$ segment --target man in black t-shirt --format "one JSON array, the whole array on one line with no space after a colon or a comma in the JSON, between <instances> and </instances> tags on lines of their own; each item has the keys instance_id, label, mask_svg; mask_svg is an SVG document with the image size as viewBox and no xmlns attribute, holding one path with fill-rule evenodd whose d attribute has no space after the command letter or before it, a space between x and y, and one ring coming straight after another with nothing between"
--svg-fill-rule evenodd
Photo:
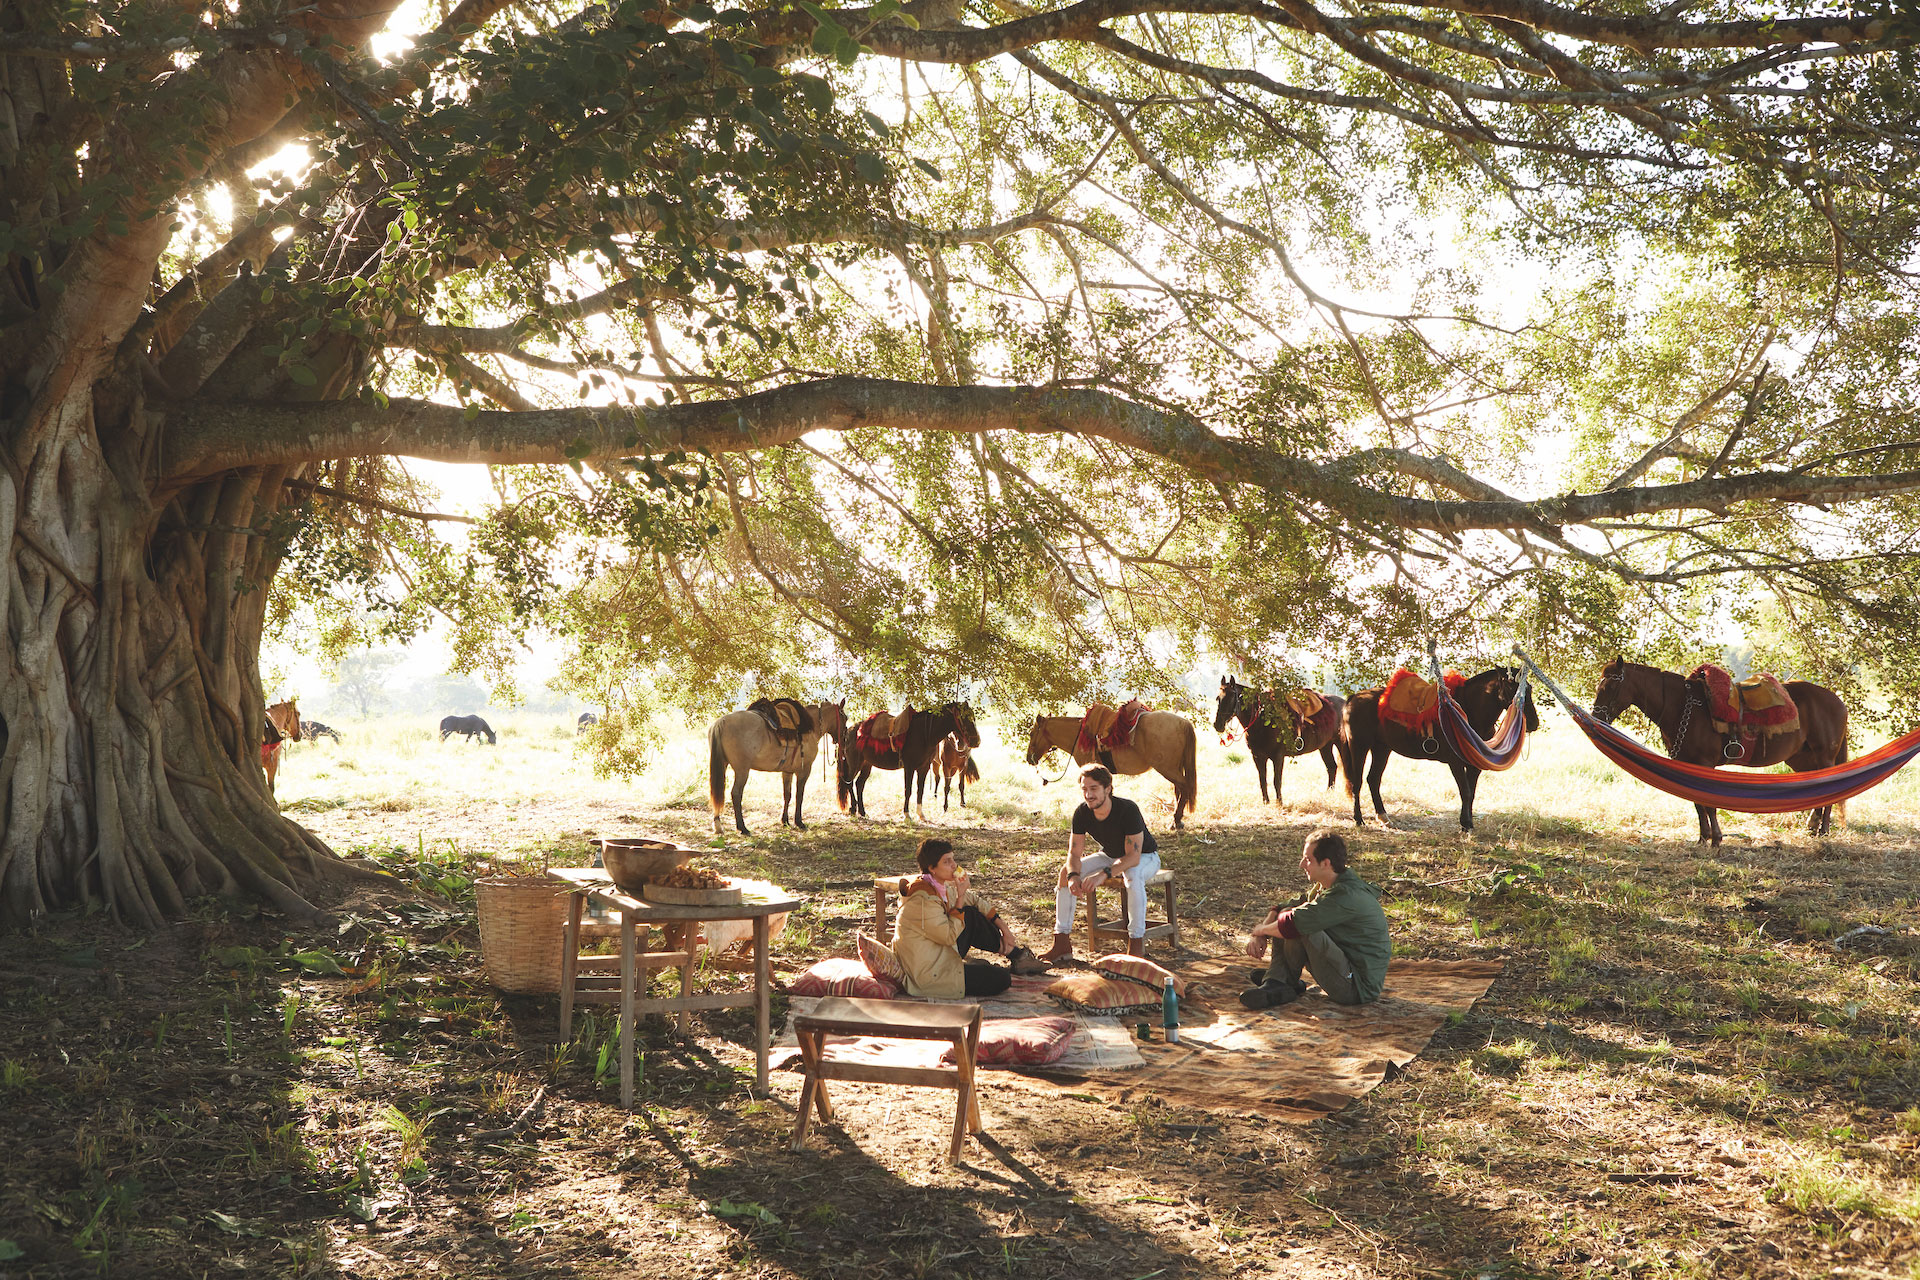
<instances>
[{"instance_id":1,"label":"man in black t-shirt","mask_svg":"<svg viewBox=\"0 0 1920 1280\"><path fill-rule=\"evenodd\" d=\"M1053 963L1072 960L1071 934L1077 901L1105 883L1122 881L1128 900L1129 954L1143 955L1146 920L1146 881L1161 870L1156 843L1136 803L1113 795L1111 772L1096 765L1083 771L1080 781L1084 801L1073 814L1068 855L1056 885L1056 927L1053 947L1040 958ZM1090 836L1100 849L1098 853L1085 852Z\"/></svg>"}]
</instances>

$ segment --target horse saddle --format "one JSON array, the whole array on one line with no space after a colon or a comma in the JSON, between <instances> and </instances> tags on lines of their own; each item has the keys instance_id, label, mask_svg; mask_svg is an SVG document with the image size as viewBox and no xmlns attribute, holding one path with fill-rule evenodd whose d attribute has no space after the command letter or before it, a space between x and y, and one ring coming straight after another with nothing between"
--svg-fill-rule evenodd
<instances>
[{"instance_id":1,"label":"horse saddle","mask_svg":"<svg viewBox=\"0 0 1920 1280\"><path fill-rule=\"evenodd\" d=\"M1706 690L1709 713L1717 732L1769 736L1796 731L1801 726L1798 709L1780 681L1770 674L1760 674L1735 682L1729 671L1714 664L1701 664L1688 679L1700 681Z\"/></svg>"},{"instance_id":2,"label":"horse saddle","mask_svg":"<svg viewBox=\"0 0 1920 1280\"><path fill-rule=\"evenodd\" d=\"M1285 697L1285 703L1299 721L1309 721L1319 715L1324 706L1324 699L1313 690L1301 688L1288 693Z\"/></svg>"},{"instance_id":3,"label":"horse saddle","mask_svg":"<svg viewBox=\"0 0 1920 1280\"><path fill-rule=\"evenodd\" d=\"M815 730L812 712L796 700L784 697L775 699L759 699L750 704L748 709L758 714L779 739L793 742Z\"/></svg>"},{"instance_id":4,"label":"horse saddle","mask_svg":"<svg viewBox=\"0 0 1920 1280\"><path fill-rule=\"evenodd\" d=\"M1095 701L1088 706L1081 722L1081 735L1097 746L1105 746L1119 718L1119 711L1113 706Z\"/></svg>"},{"instance_id":5,"label":"horse saddle","mask_svg":"<svg viewBox=\"0 0 1920 1280\"><path fill-rule=\"evenodd\" d=\"M1403 666L1396 670L1385 686L1379 700L1379 714L1383 720L1399 724L1411 731L1430 737L1438 719L1438 687ZM1453 670L1442 674L1447 688L1451 693L1465 683L1465 677Z\"/></svg>"},{"instance_id":6,"label":"horse saddle","mask_svg":"<svg viewBox=\"0 0 1920 1280\"><path fill-rule=\"evenodd\" d=\"M875 751L898 751L903 746L907 730L916 712L910 705L898 717L885 710L875 713L860 724L855 731L855 742L864 749Z\"/></svg>"}]
</instances>

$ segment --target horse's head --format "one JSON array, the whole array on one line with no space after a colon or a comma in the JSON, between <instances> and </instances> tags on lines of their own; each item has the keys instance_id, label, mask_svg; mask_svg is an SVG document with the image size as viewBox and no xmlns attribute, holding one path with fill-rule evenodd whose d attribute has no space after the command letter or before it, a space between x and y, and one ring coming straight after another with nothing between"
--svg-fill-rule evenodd
<instances>
[{"instance_id":1,"label":"horse's head","mask_svg":"<svg viewBox=\"0 0 1920 1280\"><path fill-rule=\"evenodd\" d=\"M1483 672L1465 683L1456 696L1470 723L1482 734L1490 732L1499 715L1507 709L1521 692L1523 672L1519 668L1501 667ZM1521 709L1528 732L1536 731L1540 725L1529 686Z\"/></svg>"},{"instance_id":2,"label":"horse's head","mask_svg":"<svg viewBox=\"0 0 1920 1280\"><path fill-rule=\"evenodd\" d=\"M1231 718L1238 714L1242 706L1243 688L1233 676L1222 676L1214 723L1215 733L1223 733Z\"/></svg>"},{"instance_id":3,"label":"horse's head","mask_svg":"<svg viewBox=\"0 0 1920 1280\"><path fill-rule=\"evenodd\" d=\"M816 726L831 742L838 744L846 732L845 698L835 702L821 701L812 708L814 713Z\"/></svg>"},{"instance_id":4,"label":"horse's head","mask_svg":"<svg viewBox=\"0 0 1920 1280\"><path fill-rule=\"evenodd\" d=\"M1044 732L1042 718L1036 715L1030 732L1026 758L1026 762L1031 766L1037 766L1052 748L1052 744Z\"/></svg>"},{"instance_id":5,"label":"horse's head","mask_svg":"<svg viewBox=\"0 0 1920 1280\"><path fill-rule=\"evenodd\" d=\"M1597 720L1610 724L1631 705L1635 696L1634 664L1627 663L1622 656L1617 656L1602 667L1592 707L1592 713Z\"/></svg>"},{"instance_id":6,"label":"horse's head","mask_svg":"<svg viewBox=\"0 0 1920 1280\"><path fill-rule=\"evenodd\" d=\"M981 744L980 734L975 724L970 704L963 702L950 702L943 705L941 709L943 715L950 717L955 725L954 734L971 749L978 749Z\"/></svg>"},{"instance_id":7,"label":"horse's head","mask_svg":"<svg viewBox=\"0 0 1920 1280\"><path fill-rule=\"evenodd\" d=\"M286 739L292 741L301 741L301 726L296 699L290 699L266 707L266 715Z\"/></svg>"}]
</instances>

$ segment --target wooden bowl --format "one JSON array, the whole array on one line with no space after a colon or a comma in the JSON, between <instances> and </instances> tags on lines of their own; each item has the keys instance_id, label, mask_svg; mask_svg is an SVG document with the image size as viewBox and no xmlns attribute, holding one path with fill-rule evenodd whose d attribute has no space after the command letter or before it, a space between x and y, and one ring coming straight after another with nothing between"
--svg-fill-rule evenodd
<instances>
[{"instance_id":1,"label":"wooden bowl","mask_svg":"<svg viewBox=\"0 0 1920 1280\"><path fill-rule=\"evenodd\" d=\"M693 852L668 841L654 839L638 838L634 839L604 839L599 841L604 868L617 887L625 892L637 894L649 879L660 877L688 861Z\"/></svg>"}]
</instances>

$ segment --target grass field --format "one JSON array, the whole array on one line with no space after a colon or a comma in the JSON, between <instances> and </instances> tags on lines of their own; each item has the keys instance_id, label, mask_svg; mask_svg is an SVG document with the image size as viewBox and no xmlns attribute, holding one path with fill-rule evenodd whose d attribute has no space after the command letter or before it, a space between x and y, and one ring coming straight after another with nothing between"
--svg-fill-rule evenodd
<instances>
[{"instance_id":1,"label":"grass field","mask_svg":"<svg viewBox=\"0 0 1920 1280\"><path fill-rule=\"evenodd\" d=\"M1669 1275L1920 1276L1920 1067L1913 995L1920 972L1920 770L1856 801L1835 839L1810 840L1794 820L1725 815L1727 845L1696 849L1691 808L1614 774L1557 715L1516 770L1482 779L1477 835L1463 839L1446 770L1397 759L1386 776L1391 830L1372 823L1355 837L1358 871L1386 887L1400 955L1502 959L1504 976L1412 1066L1345 1111L1307 1126L1067 1093L985 1092L992 1146L947 1169L942 1096L857 1088L805 1153L785 1151L797 1077L776 1078L771 1100L750 1097L750 1020L713 1014L689 1037L647 1028L639 1110L619 1110L604 1019L558 1043L549 998L499 998L480 978L470 879L507 861L584 862L588 835L660 830L707 846L723 870L772 878L808 897L774 948L781 971L843 953L870 909L863 877L904 866L927 829L945 833L1030 938L1043 936L1073 791L1030 770L989 731L968 807L901 824L897 775L875 777L869 822L849 822L817 778L805 834L778 826L778 780L756 774L746 808L753 837L711 832L703 736L686 735L635 782L594 779L578 761L570 722L502 715L497 748L438 742L423 724L341 724L346 741L294 747L279 776L282 805L335 846L386 867L406 890L362 892L339 904L340 931L289 937L277 923L206 904L176 933L143 941L93 919L53 919L37 936L0 939L0 1132L13 1156L0 1171L0 1273L154 1275L866 1276ZM1258 905L1295 891L1301 836L1350 813L1315 758L1288 768L1285 808L1261 807L1250 763L1202 732L1200 808L1182 835L1166 834L1169 786L1131 782L1182 881L1183 941L1198 951L1237 946ZM512 1125L542 1089L539 1117Z\"/></svg>"}]
</instances>

